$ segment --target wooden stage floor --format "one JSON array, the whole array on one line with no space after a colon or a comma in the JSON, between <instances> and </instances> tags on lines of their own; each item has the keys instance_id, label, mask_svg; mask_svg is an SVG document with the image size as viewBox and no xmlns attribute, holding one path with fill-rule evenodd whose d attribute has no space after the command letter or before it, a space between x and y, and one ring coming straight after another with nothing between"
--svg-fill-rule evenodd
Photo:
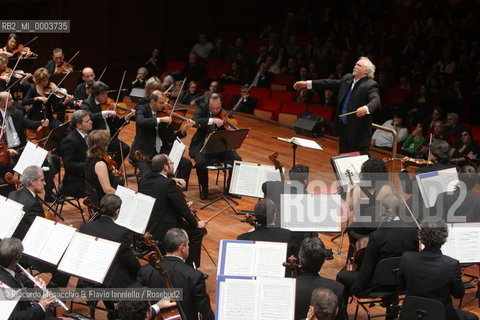
<instances>
[{"instance_id":1,"label":"wooden stage floor","mask_svg":"<svg viewBox=\"0 0 480 320\"><path fill-rule=\"evenodd\" d=\"M239 152L244 161L271 165L268 156L275 151L279 153L279 159L287 172L292 166L292 149L289 144L272 138L279 137L289 138L296 135L294 129L281 126L276 123L258 119L248 115L237 114L236 117L241 128L251 128L249 135ZM251 229L250 225L241 222L243 216L238 216L230 210L226 210L208 224L208 233L203 241L205 248L202 252L202 262L199 269L210 276L207 281L207 290L210 296L213 310L215 310L215 288L216 264L218 256L219 240L224 239L235 239L238 235ZM338 143L335 138L328 136L315 140L325 149L321 150L306 149L301 147L297 148L296 162L310 167L313 179L321 179L329 185L334 181L334 175L330 162L330 158L337 155ZM337 234L321 233L320 237L328 248L334 249L334 260L326 261L321 271L322 276L333 279L345 264L346 254L348 246L348 239L346 237L341 251L338 255L339 240L332 242L331 238ZM197 209L207 201L199 200L198 183L195 170L192 170L189 188L185 193L187 200L194 202L193 209ZM475 289L469 289L466 293L463 303L464 309L480 314L475 296ZM66 207L64 211L65 222L79 228L82 222L80 215L74 208ZM198 216L204 220L226 206L225 202L219 201L204 210L198 211ZM214 198L221 193L222 185L222 173L218 185L215 184L216 172L210 172L210 200ZM119 134L122 140L131 145L135 134L135 123L131 123ZM238 201L237 210L252 210L257 199L244 197ZM188 137L184 139L184 143L188 146L195 131L192 127L188 133ZM128 178L128 187L137 190L135 178ZM356 305L352 303L348 308L349 315L352 320ZM106 319L105 312L97 311L96 319ZM77 305L74 311L87 314L87 310ZM479 275L478 267L468 269L470 274ZM360 311L359 319L367 319L366 315ZM132 173L133 169L127 162L127 172ZM74 286L76 281L73 277L68 286ZM373 152L371 154L386 157L390 156ZM381 311L381 308L374 308L374 312ZM213 260L206 254L207 250ZM453 303L458 306L458 300ZM191 117L191 109L188 113ZM188 155L188 150L184 153Z\"/></svg>"}]
</instances>

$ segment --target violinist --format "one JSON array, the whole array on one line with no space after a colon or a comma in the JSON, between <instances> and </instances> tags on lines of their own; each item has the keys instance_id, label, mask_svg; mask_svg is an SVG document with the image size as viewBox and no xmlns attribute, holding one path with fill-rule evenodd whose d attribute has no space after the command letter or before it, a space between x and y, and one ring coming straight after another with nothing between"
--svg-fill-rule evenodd
<instances>
[{"instance_id":1,"label":"violinist","mask_svg":"<svg viewBox=\"0 0 480 320\"><path fill-rule=\"evenodd\" d=\"M165 106L164 101L165 97L161 91L155 90L150 96L150 102L136 107L136 133L134 141L131 148L130 159L135 162L133 158L135 151L140 150L144 156L151 159L154 155L162 153L169 154L173 146L173 144L177 138L181 139L187 136L186 131L196 123L189 119L183 122L181 129L176 132L173 131L171 125L172 119L167 113L162 112ZM185 189L188 185L189 178L192 167L192 162L183 156L178 166L177 173L177 177L185 180L186 184Z\"/></svg>"},{"instance_id":2,"label":"violinist","mask_svg":"<svg viewBox=\"0 0 480 320\"><path fill-rule=\"evenodd\" d=\"M198 127L196 132L191 141L189 152L190 157L196 161L196 169L200 187L200 198L204 200L208 198L208 171L206 167L208 164L217 162L228 162L232 163L236 160L241 162L242 158L235 151L231 151L214 153L200 153L208 134L217 129L222 130L224 129L224 119L219 118L223 110L222 107L222 97L216 93L212 93L209 99L207 106L198 106L193 119ZM229 189L232 169L229 169L229 175L227 185L227 190Z\"/></svg>"},{"instance_id":3,"label":"violinist","mask_svg":"<svg viewBox=\"0 0 480 320\"><path fill-rule=\"evenodd\" d=\"M118 117L115 110L115 104L108 101L108 93L109 87L104 83L100 81L95 81L91 87L91 95L82 102L82 109L90 112L90 117L93 123L93 130L104 129L109 130L111 138L111 141L108 147L108 151L113 154L113 160L119 164L122 164L124 158L129 154L130 148L127 144L120 140L116 134L121 127L129 123L130 119L135 116L135 111L133 108L127 115L122 118Z\"/></svg>"},{"instance_id":4,"label":"violinist","mask_svg":"<svg viewBox=\"0 0 480 320\"><path fill-rule=\"evenodd\" d=\"M328 289L332 291L338 299L338 311L337 316L333 319L340 320L347 319L346 310L346 306L343 300L344 286L337 281L320 276L320 271L329 254L326 249L322 240L317 237L312 237L303 239L300 248L299 254L300 274L296 277L295 320L303 319L309 308L310 304L310 298L314 290L318 288Z\"/></svg>"},{"instance_id":5,"label":"violinist","mask_svg":"<svg viewBox=\"0 0 480 320\"><path fill-rule=\"evenodd\" d=\"M52 52L52 60L51 60L47 63L45 67L48 71L51 74L58 73L62 73L73 72L74 68L71 64L69 64L64 60L65 56L62 48L55 48Z\"/></svg>"},{"instance_id":6,"label":"violinist","mask_svg":"<svg viewBox=\"0 0 480 320\"><path fill-rule=\"evenodd\" d=\"M140 67L137 71L137 75L134 81L133 81L127 85L127 88L129 92L134 88L139 88L144 89L145 87L148 74L148 70L144 67Z\"/></svg>"},{"instance_id":7,"label":"violinist","mask_svg":"<svg viewBox=\"0 0 480 320\"><path fill-rule=\"evenodd\" d=\"M91 87L92 85L95 81L95 74L93 69L89 67L85 67L82 71L82 78L83 82L77 85L77 86L73 94L75 99L82 100L82 101L86 99L90 94Z\"/></svg>"},{"instance_id":8,"label":"violinist","mask_svg":"<svg viewBox=\"0 0 480 320\"><path fill-rule=\"evenodd\" d=\"M4 54L0 54L0 91L5 91L9 85L16 81L21 76L21 80L11 88L10 87L10 92L22 91L25 95L30 87L30 83L27 81L33 76L29 73L19 72L15 72L11 69L7 67L8 63L8 57Z\"/></svg>"},{"instance_id":9,"label":"violinist","mask_svg":"<svg viewBox=\"0 0 480 320\"><path fill-rule=\"evenodd\" d=\"M118 185L123 185L123 181L117 176L119 176L118 172L112 166L110 157L108 159L107 151L110 139L110 133L106 130L92 130L88 136L88 145L87 156L84 167L84 173L86 181L95 189L98 199L102 199L105 194L114 194Z\"/></svg>"},{"instance_id":10,"label":"violinist","mask_svg":"<svg viewBox=\"0 0 480 320\"><path fill-rule=\"evenodd\" d=\"M26 47L25 46L25 50L18 50L23 46L18 43L18 38L16 34L15 33L11 33L7 38L6 45L2 48L0 48L0 54L2 53L6 54L6 56L10 58L14 56L14 55L18 53L22 58L27 58L34 57L38 56L28 48Z\"/></svg>"},{"instance_id":11,"label":"violinist","mask_svg":"<svg viewBox=\"0 0 480 320\"><path fill-rule=\"evenodd\" d=\"M205 275L184 262L188 260L191 253L191 243L189 240L189 235L182 228L171 228L166 233L162 245L166 252L164 259L160 264L165 268L173 287L183 289L183 299L177 302L185 314L185 320L195 319L214 320L215 316L211 308L209 296L206 291ZM141 284L150 288L167 288L164 279L160 276L159 271L155 269L150 265L143 265L139 271L138 278Z\"/></svg>"},{"instance_id":12,"label":"violinist","mask_svg":"<svg viewBox=\"0 0 480 320\"><path fill-rule=\"evenodd\" d=\"M138 102L138 106L148 104L150 101L150 96L154 91L159 90L161 91L162 87L162 83L160 79L156 76L152 76L146 81L144 97L139 100Z\"/></svg>"},{"instance_id":13,"label":"violinist","mask_svg":"<svg viewBox=\"0 0 480 320\"><path fill-rule=\"evenodd\" d=\"M203 229L206 225L206 221L197 221L188 206L181 192L178 188L177 179L173 178L173 163L167 155L160 154L153 157L151 164L151 168L144 162L138 163L142 174L138 191L156 199L147 228L155 240L162 241L167 231L173 227L180 227L185 229L189 235L190 241L190 254L186 262L191 265L200 266L200 258L201 244L203 236Z\"/></svg>"},{"instance_id":14,"label":"violinist","mask_svg":"<svg viewBox=\"0 0 480 320\"><path fill-rule=\"evenodd\" d=\"M66 106L71 100L71 96L65 95L62 98L56 95L58 88L54 83L49 81L50 73L44 68L38 68L33 75L35 86L31 87L27 94L22 102L22 106L32 106L27 108L27 117L32 120L43 120L48 119L50 123L49 127L53 129L54 128L61 124L61 121L54 117L54 112L60 115L64 114Z\"/></svg>"}]
</instances>

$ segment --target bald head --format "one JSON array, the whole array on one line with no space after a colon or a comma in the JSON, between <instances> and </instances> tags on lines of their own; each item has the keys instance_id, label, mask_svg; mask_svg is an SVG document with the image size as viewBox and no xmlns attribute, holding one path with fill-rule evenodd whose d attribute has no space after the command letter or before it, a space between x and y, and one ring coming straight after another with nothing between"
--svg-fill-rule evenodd
<instances>
[{"instance_id":1,"label":"bald head","mask_svg":"<svg viewBox=\"0 0 480 320\"><path fill-rule=\"evenodd\" d=\"M85 67L82 71L82 79L86 84L90 86L95 80L95 74L93 69L89 67Z\"/></svg>"}]
</instances>

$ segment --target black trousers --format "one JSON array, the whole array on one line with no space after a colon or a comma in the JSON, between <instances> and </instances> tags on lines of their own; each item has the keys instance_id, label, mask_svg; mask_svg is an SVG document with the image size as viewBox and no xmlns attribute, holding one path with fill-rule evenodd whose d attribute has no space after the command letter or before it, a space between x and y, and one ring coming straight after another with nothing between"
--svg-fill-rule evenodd
<instances>
[{"instance_id":1,"label":"black trousers","mask_svg":"<svg viewBox=\"0 0 480 320\"><path fill-rule=\"evenodd\" d=\"M345 153L358 152L363 155L368 155L369 153L369 146L365 147L359 147L356 145L352 145L350 144L348 139L347 128L348 124L346 124L340 123L339 132L339 153Z\"/></svg>"},{"instance_id":2,"label":"black trousers","mask_svg":"<svg viewBox=\"0 0 480 320\"><path fill-rule=\"evenodd\" d=\"M234 151L230 151L226 152L214 153L209 153L205 154L199 153L195 154L196 170L200 187L200 192L208 193L208 171L206 167L209 165L217 163L226 163L233 164L234 160L240 161L243 159ZM227 191L229 188L231 177L232 169L229 169L229 173L227 183Z\"/></svg>"}]
</instances>

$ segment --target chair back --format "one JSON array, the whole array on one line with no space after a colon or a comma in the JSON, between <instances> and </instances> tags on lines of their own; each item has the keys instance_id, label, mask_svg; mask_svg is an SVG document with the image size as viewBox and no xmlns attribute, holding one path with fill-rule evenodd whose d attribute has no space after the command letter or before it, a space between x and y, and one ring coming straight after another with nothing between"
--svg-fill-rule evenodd
<instances>
[{"instance_id":1,"label":"chair back","mask_svg":"<svg viewBox=\"0 0 480 320\"><path fill-rule=\"evenodd\" d=\"M376 285L387 286L392 286L397 285L397 276L401 259L401 257L395 257L391 258L382 259L377 265L375 271L374 277Z\"/></svg>"},{"instance_id":2,"label":"chair back","mask_svg":"<svg viewBox=\"0 0 480 320\"><path fill-rule=\"evenodd\" d=\"M52 178L53 180L58 173L58 180L60 184L61 179L60 175L61 169L61 162L59 157L55 154L51 154L47 156L47 161L50 172Z\"/></svg>"},{"instance_id":3,"label":"chair back","mask_svg":"<svg viewBox=\"0 0 480 320\"><path fill-rule=\"evenodd\" d=\"M444 305L439 301L427 298L415 296L407 296L404 301L401 312L399 320L446 320L446 310Z\"/></svg>"}]
</instances>

